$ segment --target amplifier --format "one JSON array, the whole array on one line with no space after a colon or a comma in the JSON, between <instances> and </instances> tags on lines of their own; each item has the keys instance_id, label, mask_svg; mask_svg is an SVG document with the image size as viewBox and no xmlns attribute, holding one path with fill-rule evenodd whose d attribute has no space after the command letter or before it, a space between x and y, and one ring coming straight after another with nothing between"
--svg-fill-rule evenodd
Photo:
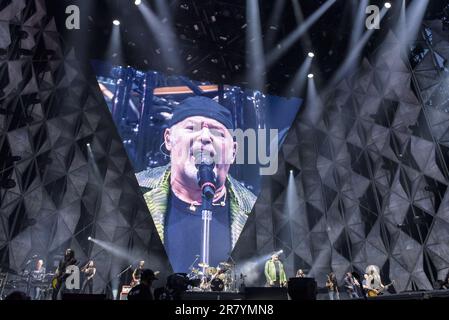
<instances>
[{"instance_id":1,"label":"amplifier","mask_svg":"<svg viewBox=\"0 0 449 320\"><path fill-rule=\"evenodd\" d=\"M125 285L123 286L122 287L122 291L120 293L120 300L127 300L128 293L131 291L132 287L130 286Z\"/></svg>"}]
</instances>

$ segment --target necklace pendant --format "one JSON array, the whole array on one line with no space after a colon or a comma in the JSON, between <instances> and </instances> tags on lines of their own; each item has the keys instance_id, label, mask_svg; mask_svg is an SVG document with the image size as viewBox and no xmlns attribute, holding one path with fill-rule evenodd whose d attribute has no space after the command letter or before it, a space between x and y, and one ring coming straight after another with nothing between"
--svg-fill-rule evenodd
<instances>
[{"instance_id":1,"label":"necklace pendant","mask_svg":"<svg viewBox=\"0 0 449 320\"><path fill-rule=\"evenodd\" d=\"M193 203L189 206L189 210L193 212L197 211L196 210L196 208Z\"/></svg>"}]
</instances>

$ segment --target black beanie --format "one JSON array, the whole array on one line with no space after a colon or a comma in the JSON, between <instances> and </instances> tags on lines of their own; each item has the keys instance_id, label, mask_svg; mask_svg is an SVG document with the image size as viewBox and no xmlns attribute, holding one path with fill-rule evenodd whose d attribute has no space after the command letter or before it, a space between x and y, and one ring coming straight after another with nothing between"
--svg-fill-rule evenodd
<instances>
[{"instance_id":1,"label":"black beanie","mask_svg":"<svg viewBox=\"0 0 449 320\"><path fill-rule=\"evenodd\" d=\"M228 129L234 129L231 112L228 109L209 98L201 96L194 96L196 97L191 97L184 100L178 105L174 109L172 118L169 124L170 127L177 123L178 123L189 117L196 116L202 116L208 118L214 119L222 124Z\"/></svg>"}]
</instances>

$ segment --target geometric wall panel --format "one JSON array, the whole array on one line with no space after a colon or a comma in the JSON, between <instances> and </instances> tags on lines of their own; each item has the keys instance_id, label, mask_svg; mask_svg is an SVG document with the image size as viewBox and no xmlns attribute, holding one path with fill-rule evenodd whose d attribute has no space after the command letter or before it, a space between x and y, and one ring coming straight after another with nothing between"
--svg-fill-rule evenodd
<instances>
[{"instance_id":1,"label":"geometric wall panel","mask_svg":"<svg viewBox=\"0 0 449 320\"><path fill-rule=\"evenodd\" d=\"M416 43L424 50L421 60L414 62L404 58L394 33L387 34L385 42L370 58L364 58L359 68L340 82L324 100L322 114L318 120L310 118L308 110L317 110L317 105L306 105L297 117L279 153L279 169L276 175L265 178L261 193L233 255L240 263L244 263L253 251L258 257L283 248L286 267L292 277L298 268L306 269L323 288L327 272L333 271L341 283L346 272L355 271L362 274L368 264L379 265L385 283L394 279L396 291L431 289L435 281L445 279L449 269L449 90L449 32L442 30L441 21L426 21ZM289 172L293 168L298 171L295 178L298 202L306 204L291 212L275 212L272 203L284 202ZM254 282L264 284L262 265L253 271L262 275ZM287 238L281 233L286 230L295 236ZM252 233L264 233L264 238L252 237ZM270 228L281 223L283 228Z\"/></svg>"},{"instance_id":2,"label":"geometric wall panel","mask_svg":"<svg viewBox=\"0 0 449 320\"><path fill-rule=\"evenodd\" d=\"M46 14L45 0L15 1L1 1L0 10L0 148L2 161L0 175L1 184L11 179L15 184L8 189L0 188L0 267L20 271L24 268L27 260L36 255L44 259L48 270L54 271L53 263L67 247L73 248L79 261L84 264L90 257L97 263L97 276L94 282L94 291L102 292L111 279L134 260L144 259L153 270L160 270L162 278L170 273L171 268L138 187L131 165L99 88L95 77L89 69L77 61L74 52L65 48L55 26L54 19ZM125 251L128 257L119 258L86 240L90 235ZM90 144L91 154L86 144Z\"/></svg>"}]
</instances>

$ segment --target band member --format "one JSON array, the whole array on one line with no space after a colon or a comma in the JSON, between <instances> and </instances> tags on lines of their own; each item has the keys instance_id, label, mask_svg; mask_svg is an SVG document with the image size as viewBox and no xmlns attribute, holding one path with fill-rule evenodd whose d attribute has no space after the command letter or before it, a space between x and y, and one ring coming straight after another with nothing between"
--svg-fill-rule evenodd
<instances>
[{"instance_id":1,"label":"band member","mask_svg":"<svg viewBox=\"0 0 449 320\"><path fill-rule=\"evenodd\" d=\"M379 295L384 293L386 289L390 287L394 282L394 279L393 282L385 286L382 282L380 275L379 267L378 267L374 265L370 265L365 270L367 274L366 281L366 296L371 297L375 297Z\"/></svg>"},{"instance_id":2,"label":"band member","mask_svg":"<svg viewBox=\"0 0 449 320\"><path fill-rule=\"evenodd\" d=\"M305 276L305 275L302 269L298 269L296 275L297 278L304 278Z\"/></svg>"},{"instance_id":3,"label":"band member","mask_svg":"<svg viewBox=\"0 0 449 320\"><path fill-rule=\"evenodd\" d=\"M368 296L375 296L382 292L384 288L384 286L382 283L380 275L377 268L373 266L367 267L368 271L368 275L366 281L366 285L368 292Z\"/></svg>"},{"instance_id":4,"label":"band member","mask_svg":"<svg viewBox=\"0 0 449 320\"><path fill-rule=\"evenodd\" d=\"M42 284L45 278L46 273L46 269L43 265L44 261L40 259L40 260L37 261L35 269L31 272L31 282L33 289L33 300L40 300L41 296L42 288Z\"/></svg>"},{"instance_id":5,"label":"band member","mask_svg":"<svg viewBox=\"0 0 449 320\"><path fill-rule=\"evenodd\" d=\"M65 281L69 274L65 273L68 267L77 264L77 260L75 258L75 251L69 248L66 251L63 259L59 263L58 267L55 273L55 277L52 282L53 282L53 288L52 299L55 300L60 299L62 294L65 289Z\"/></svg>"},{"instance_id":6,"label":"band member","mask_svg":"<svg viewBox=\"0 0 449 320\"><path fill-rule=\"evenodd\" d=\"M347 272L344 279L344 285L347 292L350 298L359 298L358 291L360 286L359 282L355 279L351 272Z\"/></svg>"},{"instance_id":7,"label":"band member","mask_svg":"<svg viewBox=\"0 0 449 320\"><path fill-rule=\"evenodd\" d=\"M210 226L210 248L209 265L216 265L221 261L225 261L235 245L257 198L242 184L230 176L229 170L236 157L237 145L230 132L234 127L233 119L230 111L213 100L206 97L190 97L175 107L169 125L164 134L164 144L170 155L171 163L166 166L150 169L137 173L137 179L144 192L144 197L160 237L164 244L174 272L186 272L190 265L192 257L202 250L202 191L198 184L197 173L198 153L213 157L216 190L213 200L212 218Z\"/></svg>"},{"instance_id":8,"label":"band member","mask_svg":"<svg viewBox=\"0 0 449 320\"><path fill-rule=\"evenodd\" d=\"M96 268L93 260L90 260L87 265L82 268L81 270L84 274L85 279L84 279L82 287L82 292L85 293L87 288L89 290L89 294L93 294L93 279L96 273Z\"/></svg>"},{"instance_id":9,"label":"band member","mask_svg":"<svg viewBox=\"0 0 449 320\"><path fill-rule=\"evenodd\" d=\"M331 300L340 300L338 285L336 277L334 273L332 272L331 272L327 275L326 286L328 290L329 298Z\"/></svg>"},{"instance_id":10,"label":"band member","mask_svg":"<svg viewBox=\"0 0 449 320\"><path fill-rule=\"evenodd\" d=\"M268 260L265 264L264 272L266 277L267 282L267 286L272 287L280 287L286 286L287 282L286 276L282 262L279 259L279 254L273 254L270 260Z\"/></svg>"},{"instance_id":11,"label":"band member","mask_svg":"<svg viewBox=\"0 0 449 320\"><path fill-rule=\"evenodd\" d=\"M141 278L140 279L140 284L134 286L128 294L128 300L155 300L151 289L153 281L158 279L153 271L149 269L142 269L140 273Z\"/></svg>"},{"instance_id":12,"label":"band member","mask_svg":"<svg viewBox=\"0 0 449 320\"><path fill-rule=\"evenodd\" d=\"M142 271L144 268L145 261L141 260L138 265L134 271L133 272L132 277L132 281L131 286L135 286L139 284L141 279L141 275Z\"/></svg>"},{"instance_id":13,"label":"band member","mask_svg":"<svg viewBox=\"0 0 449 320\"><path fill-rule=\"evenodd\" d=\"M366 293L367 290L369 289L367 281L368 281L368 274L365 273L363 276L362 285L363 292Z\"/></svg>"}]
</instances>

